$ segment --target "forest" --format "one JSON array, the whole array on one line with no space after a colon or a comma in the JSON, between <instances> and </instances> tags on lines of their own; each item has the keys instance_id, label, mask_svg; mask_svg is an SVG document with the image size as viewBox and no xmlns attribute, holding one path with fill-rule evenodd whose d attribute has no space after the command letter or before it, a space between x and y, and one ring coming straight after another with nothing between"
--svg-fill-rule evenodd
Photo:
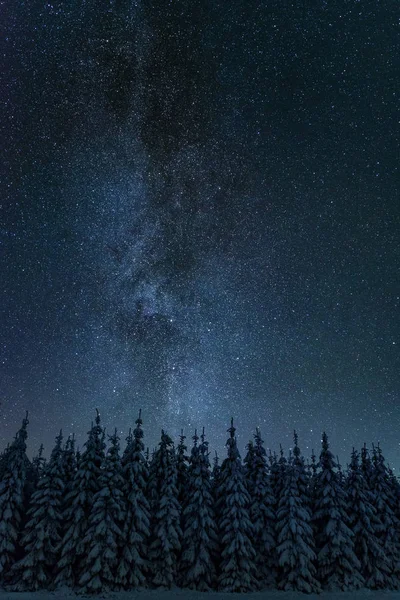
<instances>
[{"instance_id":1,"label":"forest","mask_svg":"<svg viewBox=\"0 0 400 600\"><path fill-rule=\"evenodd\" d=\"M212 461L204 430L194 433L189 453L183 431L177 444L162 430L160 444L151 454L145 449L141 411L121 453L118 433L106 436L98 411L81 452L76 450L74 436L65 439L60 431L48 461L43 456L43 446L31 461L27 456L28 414L13 441L2 453L0 459L0 584L9 591L53 590L62 587L85 593L152 588L168 589L175 586L202 591L248 592L266 589L291 590L316 594L324 590L393 590L400 588L400 483L386 463L380 445L353 449L347 468L340 467L330 448L327 434L323 433L319 458L313 453L310 462L302 456L296 431L290 453L266 451L260 430L256 429L253 440L249 441L243 462L238 449L233 419L227 432L226 456L221 463L216 455Z\"/></svg>"}]
</instances>

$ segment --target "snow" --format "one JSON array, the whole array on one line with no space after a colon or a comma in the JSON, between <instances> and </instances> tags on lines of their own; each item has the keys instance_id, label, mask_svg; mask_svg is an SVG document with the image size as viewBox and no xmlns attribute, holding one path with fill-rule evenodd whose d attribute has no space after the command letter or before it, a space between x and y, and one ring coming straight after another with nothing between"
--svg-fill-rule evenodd
<instances>
[{"instance_id":1,"label":"snow","mask_svg":"<svg viewBox=\"0 0 400 600\"><path fill-rule=\"evenodd\" d=\"M324 592L320 594L304 594L300 592L265 591L243 594L216 592L200 592L189 590L174 589L170 590L139 590L127 592L117 592L103 593L98 596L89 596L95 599L99 598L113 600L235 600L239 599L244 600L368 600L400 600L400 591L393 592L387 591L373 591L365 589L349 592ZM10 592L0 591L0 600L78 600L83 599L87 600L88 595L75 594L70 590L66 589L53 592Z\"/></svg>"}]
</instances>

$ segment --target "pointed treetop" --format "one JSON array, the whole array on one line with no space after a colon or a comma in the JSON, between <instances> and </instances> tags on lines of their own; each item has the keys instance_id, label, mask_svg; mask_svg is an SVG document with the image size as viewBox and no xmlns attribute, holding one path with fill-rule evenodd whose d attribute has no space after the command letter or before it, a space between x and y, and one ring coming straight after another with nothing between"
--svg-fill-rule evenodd
<instances>
[{"instance_id":1,"label":"pointed treetop","mask_svg":"<svg viewBox=\"0 0 400 600\"><path fill-rule=\"evenodd\" d=\"M182 428L179 436L180 440L179 444L180 448L180 451L183 452L186 448L186 446L184 444L186 437L184 434L184 430Z\"/></svg>"},{"instance_id":2,"label":"pointed treetop","mask_svg":"<svg viewBox=\"0 0 400 600\"><path fill-rule=\"evenodd\" d=\"M95 418L96 425L99 425L100 423L100 413L98 409L96 407L96 420Z\"/></svg>"},{"instance_id":3,"label":"pointed treetop","mask_svg":"<svg viewBox=\"0 0 400 600\"><path fill-rule=\"evenodd\" d=\"M141 413L142 415L142 410L140 407L139 412L139 414L137 419L135 423L139 426L142 425L142 420Z\"/></svg>"},{"instance_id":4,"label":"pointed treetop","mask_svg":"<svg viewBox=\"0 0 400 600\"><path fill-rule=\"evenodd\" d=\"M232 416L230 426L227 431L228 432L230 433L230 438L234 438L235 436L235 432L236 430L233 423L233 418Z\"/></svg>"},{"instance_id":5,"label":"pointed treetop","mask_svg":"<svg viewBox=\"0 0 400 600\"><path fill-rule=\"evenodd\" d=\"M294 445L295 447L298 446L298 435L296 431L297 430L294 430L294 434L293 437L294 441Z\"/></svg>"},{"instance_id":6,"label":"pointed treetop","mask_svg":"<svg viewBox=\"0 0 400 600\"><path fill-rule=\"evenodd\" d=\"M194 446L195 446L196 448L197 444L199 438L197 434L197 429L195 429L194 435L192 439L193 439Z\"/></svg>"},{"instance_id":7,"label":"pointed treetop","mask_svg":"<svg viewBox=\"0 0 400 600\"><path fill-rule=\"evenodd\" d=\"M201 439L202 443L204 444L205 440L205 427L203 426L202 430Z\"/></svg>"}]
</instances>

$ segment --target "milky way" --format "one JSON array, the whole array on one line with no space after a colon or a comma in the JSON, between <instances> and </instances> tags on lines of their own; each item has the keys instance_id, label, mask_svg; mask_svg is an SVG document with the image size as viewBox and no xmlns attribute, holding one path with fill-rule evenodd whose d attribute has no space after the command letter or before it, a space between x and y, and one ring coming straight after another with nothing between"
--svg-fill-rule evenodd
<instances>
[{"instance_id":1,"label":"milky way","mask_svg":"<svg viewBox=\"0 0 400 600\"><path fill-rule=\"evenodd\" d=\"M222 450L230 417L234 416L242 449L258 424L269 447L290 447L293 427L297 427L305 453L318 446L324 428L344 461L353 445L381 441L391 463L400 468L399 423L399 223L396 119L396 4L348 1L341 9L328 2L238 2L227 3L113 2L42 3L34 0L28 6L7 7L4 49L8 82L2 94L6 109L2 125L6 173L1 231L2 269L5 283L1 300L2 396L1 433L7 443L27 408L30 412L30 451L44 441L48 450L57 430L75 431L81 445L97 406L108 429L117 426L124 436L141 406L149 445L156 444L161 426L176 436L182 426L189 437L195 428L205 425L212 446Z\"/></svg>"}]
</instances>

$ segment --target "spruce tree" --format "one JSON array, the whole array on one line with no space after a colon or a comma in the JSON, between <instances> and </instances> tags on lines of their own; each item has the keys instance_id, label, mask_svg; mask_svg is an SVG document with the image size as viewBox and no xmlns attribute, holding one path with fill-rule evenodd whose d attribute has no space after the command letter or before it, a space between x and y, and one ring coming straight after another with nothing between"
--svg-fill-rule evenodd
<instances>
[{"instance_id":1,"label":"spruce tree","mask_svg":"<svg viewBox=\"0 0 400 600\"><path fill-rule=\"evenodd\" d=\"M218 579L218 587L220 591L233 592L248 592L256 588L255 569L255 551L252 543L253 535L253 529L249 515L250 498L246 486L243 469L236 441L235 430L232 419L227 442L227 457L224 461L221 468L221 480L218 493L220 502L219 529L221 556L220 571Z\"/></svg>"},{"instance_id":2,"label":"spruce tree","mask_svg":"<svg viewBox=\"0 0 400 600\"><path fill-rule=\"evenodd\" d=\"M117 573L119 558L124 546L123 528L126 515L126 508L123 489L125 484L122 473L122 467L119 454L119 439L116 432L109 437L110 447L103 462L99 482L99 489L94 495L92 512L89 517L87 532L82 544L87 548L87 553L81 564L81 576L79 580L79 585L84 593L98 593L104 590L113 590L118 589L117 580Z\"/></svg>"},{"instance_id":3,"label":"spruce tree","mask_svg":"<svg viewBox=\"0 0 400 600\"><path fill-rule=\"evenodd\" d=\"M35 486L36 488L37 483L42 475L44 471L46 464L46 460L43 455L44 449L43 443L41 444L38 451L38 454L33 457L32 462L32 470L34 478Z\"/></svg>"},{"instance_id":4,"label":"spruce tree","mask_svg":"<svg viewBox=\"0 0 400 600\"><path fill-rule=\"evenodd\" d=\"M221 475L221 467L219 463L219 456L216 450L213 460L213 465L211 473L211 492L213 500L214 519L217 538L215 549L213 552L213 563L217 573L219 573L220 559L221 555L220 548L220 536L219 529L220 517L222 506L222 499L219 494L220 493Z\"/></svg>"},{"instance_id":5,"label":"spruce tree","mask_svg":"<svg viewBox=\"0 0 400 600\"><path fill-rule=\"evenodd\" d=\"M151 459L149 465L149 471L147 487L147 491L146 495L149 503L150 509L150 517L151 521L153 520L159 496L159 481L158 477L159 461L159 457L160 449L153 449Z\"/></svg>"},{"instance_id":6,"label":"spruce tree","mask_svg":"<svg viewBox=\"0 0 400 600\"><path fill-rule=\"evenodd\" d=\"M19 549L18 542L19 535L22 528L25 508L25 492L27 459L26 454L27 424L29 423L27 414L18 433L9 448L4 467L3 477L0 483L0 581L4 581L6 575L17 558Z\"/></svg>"},{"instance_id":7,"label":"spruce tree","mask_svg":"<svg viewBox=\"0 0 400 600\"><path fill-rule=\"evenodd\" d=\"M178 499L182 507L186 496L187 491L188 475L188 462L189 458L187 454L187 447L185 443L186 437L184 434L182 428L179 438L179 443L177 447L176 457L177 461L177 479Z\"/></svg>"},{"instance_id":8,"label":"spruce tree","mask_svg":"<svg viewBox=\"0 0 400 600\"><path fill-rule=\"evenodd\" d=\"M287 466L288 466L287 460L284 454L282 446L280 444L280 455L278 460L276 453L270 453L269 459L270 463L270 473L271 487L273 495L275 499L275 511L279 510L278 509L280 498L282 494L285 482Z\"/></svg>"},{"instance_id":9,"label":"spruce tree","mask_svg":"<svg viewBox=\"0 0 400 600\"><path fill-rule=\"evenodd\" d=\"M163 430L159 447L153 458L154 482L152 503L154 508L152 524L150 551L150 558L153 575L152 579L154 586L170 588L176 579L177 561L181 548L180 540L182 534L180 524L180 507L178 499L176 457L172 440Z\"/></svg>"},{"instance_id":10,"label":"spruce tree","mask_svg":"<svg viewBox=\"0 0 400 600\"><path fill-rule=\"evenodd\" d=\"M77 470L77 463L75 449L75 439L73 435L68 437L63 452L63 467L65 490L65 495L69 494L72 488L73 481Z\"/></svg>"},{"instance_id":11,"label":"spruce tree","mask_svg":"<svg viewBox=\"0 0 400 600\"><path fill-rule=\"evenodd\" d=\"M251 474L253 469L254 453L254 445L252 440L250 440L246 446L247 452L243 461L244 469L244 473L247 485L248 484L249 484L251 480Z\"/></svg>"},{"instance_id":12,"label":"spruce tree","mask_svg":"<svg viewBox=\"0 0 400 600\"><path fill-rule=\"evenodd\" d=\"M64 480L62 454L62 431L58 436L48 464L45 468L44 472L37 485L37 489L32 496L28 513L28 521L24 529L21 544L25 556L14 565L11 574L15 590L24 590L35 591L52 587L55 568L58 558L58 548L61 539L60 535L62 527L62 508L64 489Z\"/></svg>"},{"instance_id":13,"label":"spruce tree","mask_svg":"<svg viewBox=\"0 0 400 600\"><path fill-rule=\"evenodd\" d=\"M188 474L187 500L183 510L183 528L180 583L182 587L204 591L209 591L214 586L216 575L213 557L217 548L217 539L211 487L209 453L203 428L200 447L198 444L197 431L193 438L193 446L191 452Z\"/></svg>"},{"instance_id":14,"label":"spruce tree","mask_svg":"<svg viewBox=\"0 0 400 600\"><path fill-rule=\"evenodd\" d=\"M390 566L391 579L390 584L390 589L398 589L400 585L400 540L398 536L400 527L396 512L397 508L396 502L396 498L393 492L392 484L389 470L385 462L382 451L379 445L373 450L373 470L371 480L371 488L374 505L378 513L381 525L378 536Z\"/></svg>"},{"instance_id":15,"label":"spruce tree","mask_svg":"<svg viewBox=\"0 0 400 600\"><path fill-rule=\"evenodd\" d=\"M126 512L123 532L124 542L117 572L117 583L127 589L146 586L146 574L148 570L148 547L150 531L150 508L146 493L149 475L147 462L144 453L142 421L140 410L133 435L129 432L123 463L124 491L126 502Z\"/></svg>"},{"instance_id":16,"label":"spruce tree","mask_svg":"<svg viewBox=\"0 0 400 600\"><path fill-rule=\"evenodd\" d=\"M6 471L7 464L8 458L8 454L10 450L10 444L8 443L6 448L1 452L0 457L0 482L1 482L3 478Z\"/></svg>"},{"instance_id":17,"label":"spruce tree","mask_svg":"<svg viewBox=\"0 0 400 600\"><path fill-rule=\"evenodd\" d=\"M82 568L88 553L88 545L84 541L88 527L88 520L93 508L94 495L98 492L100 484L101 467L104 459L104 432L100 424L100 415L97 411L95 424L88 433L88 439L85 445L85 450L80 456L76 471L71 485L71 489L66 498L67 509L65 513L65 532L60 545L60 558L57 568L56 585L65 585L71 587L75 586L82 574Z\"/></svg>"},{"instance_id":18,"label":"spruce tree","mask_svg":"<svg viewBox=\"0 0 400 600\"><path fill-rule=\"evenodd\" d=\"M371 589L384 589L391 586L390 565L379 538L379 532L381 528L381 523L375 507L372 502L372 495L361 469L357 450L353 450L346 483L346 489L349 506L349 526L354 534L354 551L360 563L360 572L364 579L364 586Z\"/></svg>"},{"instance_id":19,"label":"spruce tree","mask_svg":"<svg viewBox=\"0 0 400 600\"><path fill-rule=\"evenodd\" d=\"M275 499L272 492L271 483L267 468L266 453L259 429L257 427L253 442L249 443L248 448L246 471L246 481L251 500L249 510L250 519L253 526L253 543L256 554L257 579L260 587L273 584L275 580L277 564L275 530Z\"/></svg>"},{"instance_id":20,"label":"spruce tree","mask_svg":"<svg viewBox=\"0 0 400 600\"><path fill-rule=\"evenodd\" d=\"M308 493L308 478L304 461L299 449L297 435L295 431L293 457L285 470L285 478L277 512L276 530L277 534L277 550L279 566L279 573L278 588L287 591L292 590L310 593L320 591L320 585L316 578L316 570L314 564L316 558L314 537L311 522L311 514Z\"/></svg>"},{"instance_id":21,"label":"spruce tree","mask_svg":"<svg viewBox=\"0 0 400 600\"><path fill-rule=\"evenodd\" d=\"M360 573L360 563L354 552L354 534L349 527L349 520L345 492L340 482L340 477L337 471L333 455L329 449L327 434L323 432L322 447L319 463L319 471L316 477L315 486L315 512L314 517L316 536L317 558L317 572L318 578L324 588L329 589L338 589L346 590L357 589L363 585L363 579Z\"/></svg>"}]
</instances>

